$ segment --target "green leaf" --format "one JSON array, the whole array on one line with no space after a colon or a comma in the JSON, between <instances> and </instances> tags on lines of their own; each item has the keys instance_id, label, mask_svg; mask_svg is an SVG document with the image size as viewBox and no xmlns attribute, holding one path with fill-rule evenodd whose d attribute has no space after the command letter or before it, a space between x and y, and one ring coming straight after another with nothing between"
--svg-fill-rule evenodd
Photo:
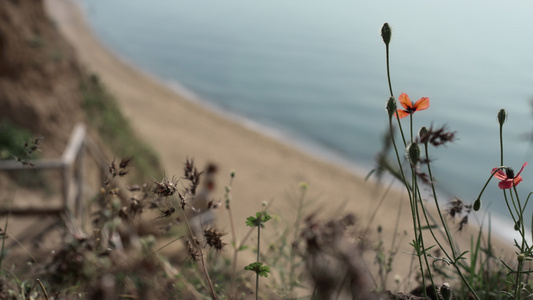
<instances>
[{"instance_id":1,"label":"green leaf","mask_svg":"<svg viewBox=\"0 0 533 300\"><path fill-rule=\"evenodd\" d=\"M252 216L247 218L246 222L245 222L247 226L252 227L256 227L261 226L263 229L264 225L263 224L273 218L265 212L257 212L255 217Z\"/></svg>"},{"instance_id":2,"label":"green leaf","mask_svg":"<svg viewBox=\"0 0 533 300\"><path fill-rule=\"evenodd\" d=\"M270 272L270 268L262 263L263 262L254 262L245 267L244 270L248 270L253 271L260 276L264 277L268 277L268 275Z\"/></svg>"},{"instance_id":3,"label":"green leaf","mask_svg":"<svg viewBox=\"0 0 533 300\"><path fill-rule=\"evenodd\" d=\"M256 218L251 216L246 219L246 225L250 227L256 227L257 220Z\"/></svg>"}]
</instances>

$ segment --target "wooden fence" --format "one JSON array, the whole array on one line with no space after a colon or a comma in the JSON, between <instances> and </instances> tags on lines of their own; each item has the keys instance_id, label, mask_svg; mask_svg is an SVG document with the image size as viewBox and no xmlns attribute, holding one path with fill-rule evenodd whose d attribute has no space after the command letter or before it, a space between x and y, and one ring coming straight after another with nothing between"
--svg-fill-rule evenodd
<instances>
[{"instance_id":1,"label":"wooden fence","mask_svg":"<svg viewBox=\"0 0 533 300\"><path fill-rule=\"evenodd\" d=\"M62 203L60 207L48 208L28 208L6 207L3 203L0 209L0 215L10 214L13 215L41 215L60 214L67 213L77 217L83 216L83 207L82 202L83 188L84 160L88 149L100 165L104 162L103 157L100 150L88 139L86 126L83 124L77 124L73 130L66 148L60 159L40 159L32 160L33 166L24 166L21 162L15 161L0 161L0 171L43 170L61 170Z\"/></svg>"}]
</instances>

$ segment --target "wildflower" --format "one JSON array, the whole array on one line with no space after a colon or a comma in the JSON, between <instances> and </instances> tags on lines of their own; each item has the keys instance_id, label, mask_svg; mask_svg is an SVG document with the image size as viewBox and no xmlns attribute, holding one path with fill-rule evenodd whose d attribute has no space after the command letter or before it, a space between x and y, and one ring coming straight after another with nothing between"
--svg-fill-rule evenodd
<instances>
[{"instance_id":1,"label":"wildflower","mask_svg":"<svg viewBox=\"0 0 533 300\"><path fill-rule=\"evenodd\" d=\"M497 179L501 180L498 185L500 189L509 189L519 184L523 179L521 175L520 174L524 168L527 164L527 162L523 164L523 165L519 172L518 172L515 177L513 168L506 167L502 169L494 168L493 167L492 172Z\"/></svg>"},{"instance_id":2,"label":"wildflower","mask_svg":"<svg viewBox=\"0 0 533 300\"><path fill-rule=\"evenodd\" d=\"M399 96L399 101L402 106L405 108L403 109L398 109L397 111L397 115L400 119L412 114L416 111L423 110L427 109L429 106L429 98L427 97L423 97L418 100L413 104L407 94L403 93Z\"/></svg>"}]
</instances>

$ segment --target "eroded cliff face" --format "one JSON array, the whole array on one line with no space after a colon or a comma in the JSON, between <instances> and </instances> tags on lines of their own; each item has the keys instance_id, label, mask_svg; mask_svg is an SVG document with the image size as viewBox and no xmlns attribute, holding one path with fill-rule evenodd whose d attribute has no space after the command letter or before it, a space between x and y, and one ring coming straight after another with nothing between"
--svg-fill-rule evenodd
<instances>
[{"instance_id":1,"label":"eroded cliff face","mask_svg":"<svg viewBox=\"0 0 533 300\"><path fill-rule=\"evenodd\" d=\"M74 51L61 36L53 23L46 14L42 0L0 0L0 122L7 119L19 126L30 130L33 134L43 136L43 157L59 157L67 143L71 131L76 122L85 120L82 108L82 96L80 90L80 85L85 75L80 65L76 60Z\"/></svg>"}]
</instances>

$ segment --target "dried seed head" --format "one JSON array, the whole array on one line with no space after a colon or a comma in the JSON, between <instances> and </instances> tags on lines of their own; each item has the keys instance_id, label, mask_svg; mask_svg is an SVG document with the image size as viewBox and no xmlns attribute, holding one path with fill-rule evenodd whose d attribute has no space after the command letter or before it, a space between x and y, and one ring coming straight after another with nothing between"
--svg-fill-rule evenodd
<instances>
[{"instance_id":1,"label":"dried seed head","mask_svg":"<svg viewBox=\"0 0 533 300\"><path fill-rule=\"evenodd\" d=\"M204 230L204 236L206 240L207 245L211 247L216 249L217 251L221 251L226 244L222 242L222 237L227 233L224 233L219 230L215 227L211 227L213 228L208 228Z\"/></svg>"},{"instance_id":2,"label":"dried seed head","mask_svg":"<svg viewBox=\"0 0 533 300\"><path fill-rule=\"evenodd\" d=\"M113 161L109 164L108 165L108 170L112 177L116 176L116 168L115 159L113 159Z\"/></svg>"},{"instance_id":3,"label":"dried seed head","mask_svg":"<svg viewBox=\"0 0 533 300\"><path fill-rule=\"evenodd\" d=\"M136 184L136 185L129 186L127 189L131 192L140 191L141 189L141 187L140 186Z\"/></svg>"},{"instance_id":4,"label":"dried seed head","mask_svg":"<svg viewBox=\"0 0 533 300\"><path fill-rule=\"evenodd\" d=\"M178 197L180 200L180 209L181 207L182 211L184 211L188 203L187 202L186 197L179 192L178 193Z\"/></svg>"},{"instance_id":5,"label":"dried seed head","mask_svg":"<svg viewBox=\"0 0 533 300\"><path fill-rule=\"evenodd\" d=\"M173 206L171 206L165 209L160 211L160 215L155 219L165 218L170 217L175 211L175 207Z\"/></svg>"},{"instance_id":6,"label":"dried seed head","mask_svg":"<svg viewBox=\"0 0 533 300\"><path fill-rule=\"evenodd\" d=\"M143 208L143 205L141 201L133 197L131 199L130 205L130 209L133 215L134 216L142 212Z\"/></svg>"},{"instance_id":7,"label":"dried seed head","mask_svg":"<svg viewBox=\"0 0 533 300\"><path fill-rule=\"evenodd\" d=\"M125 157L127 158L123 158L119 164L119 166L121 169L125 169L130 163L131 161L132 163L133 158L131 157Z\"/></svg>"},{"instance_id":8,"label":"dried seed head","mask_svg":"<svg viewBox=\"0 0 533 300\"><path fill-rule=\"evenodd\" d=\"M381 29L381 35L384 42L388 47L389 44L391 39L391 35L392 35L390 26L388 23L384 23L384 24Z\"/></svg>"},{"instance_id":9,"label":"dried seed head","mask_svg":"<svg viewBox=\"0 0 533 300\"><path fill-rule=\"evenodd\" d=\"M118 214L121 219L125 220L129 219L128 208L129 207L124 206L119 210Z\"/></svg>"},{"instance_id":10,"label":"dried seed head","mask_svg":"<svg viewBox=\"0 0 533 300\"><path fill-rule=\"evenodd\" d=\"M415 173L420 180L424 183L430 185L433 181L429 174L424 172L420 171L418 167L416 168L415 169ZM423 163L427 162L425 161L427 160L421 160L418 162Z\"/></svg>"},{"instance_id":11,"label":"dried seed head","mask_svg":"<svg viewBox=\"0 0 533 300\"><path fill-rule=\"evenodd\" d=\"M173 178L171 181L165 178L163 178L161 182L158 182L154 180L155 185L152 190L154 193L162 197L168 197L173 195L177 190L177 181Z\"/></svg>"},{"instance_id":12,"label":"dried seed head","mask_svg":"<svg viewBox=\"0 0 533 300\"><path fill-rule=\"evenodd\" d=\"M464 226L468 224L468 215L465 215L461 220L458 225L458 231L462 231L464 227Z\"/></svg>"},{"instance_id":13,"label":"dried seed head","mask_svg":"<svg viewBox=\"0 0 533 300\"><path fill-rule=\"evenodd\" d=\"M456 132L452 132L447 129L446 125L444 125L439 128L435 129L431 126L426 132L426 133L422 135L422 129L420 130L418 139L419 139L421 143L425 144L429 143L436 147L447 144L446 143L455 141L455 136Z\"/></svg>"},{"instance_id":14,"label":"dried seed head","mask_svg":"<svg viewBox=\"0 0 533 300\"><path fill-rule=\"evenodd\" d=\"M463 211L464 210L466 214L469 214L472 208L472 205L465 205L463 201L458 198L454 198L456 199L451 200L447 209L446 211L453 219L455 216L459 216L462 215Z\"/></svg>"},{"instance_id":15,"label":"dried seed head","mask_svg":"<svg viewBox=\"0 0 533 300\"><path fill-rule=\"evenodd\" d=\"M196 262L200 260L200 255L198 251L192 244L190 240L188 240L187 243L187 250L189 255L191 259L191 260Z\"/></svg>"}]
</instances>

